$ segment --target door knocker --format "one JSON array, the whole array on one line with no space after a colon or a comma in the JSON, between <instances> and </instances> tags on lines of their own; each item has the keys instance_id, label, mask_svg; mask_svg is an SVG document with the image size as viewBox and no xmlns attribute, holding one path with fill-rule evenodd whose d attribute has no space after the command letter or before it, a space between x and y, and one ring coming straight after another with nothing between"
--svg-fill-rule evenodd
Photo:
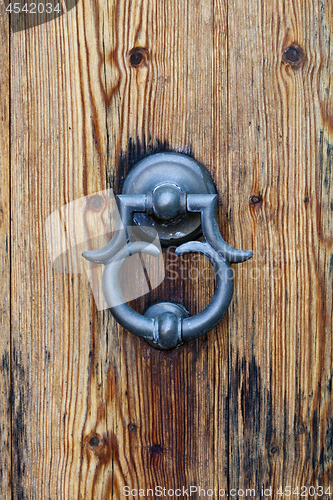
<instances>
[{"instance_id":1,"label":"door knocker","mask_svg":"<svg viewBox=\"0 0 333 500\"><path fill-rule=\"evenodd\" d=\"M84 258L92 262L105 265L102 284L104 295L111 312L120 325L132 333L147 340L156 349L171 350L188 340L196 338L210 331L222 318L226 312L233 294L234 283L231 263L244 262L253 256L253 252L238 250L228 245L221 236L217 222L217 195L214 183L206 168L193 159L185 155L176 153L159 153L147 157L138 163L129 173L125 179L122 194L117 196L117 201L120 217L118 228L110 242L102 249L83 253ZM171 302L161 302L153 305L142 315L135 311L126 303L120 287L119 276L122 265L129 256L141 252L157 256L160 251L156 246L147 242L155 237L156 231L163 246L177 245L176 254L180 256L192 252L204 255L212 263L216 276L216 284L214 294L211 301L205 309L191 317L183 306ZM128 232L133 224L142 230L143 241L130 242ZM192 241L201 234L201 230L206 242Z\"/></svg>"}]
</instances>

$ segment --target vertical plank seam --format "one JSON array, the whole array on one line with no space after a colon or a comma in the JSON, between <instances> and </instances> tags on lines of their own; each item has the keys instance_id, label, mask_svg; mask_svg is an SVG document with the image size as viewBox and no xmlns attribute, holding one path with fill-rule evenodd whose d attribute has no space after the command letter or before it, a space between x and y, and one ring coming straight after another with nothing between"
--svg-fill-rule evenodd
<instances>
[{"instance_id":1,"label":"vertical plank seam","mask_svg":"<svg viewBox=\"0 0 333 500\"><path fill-rule=\"evenodd\" d=\"M230 488L230 452L231 454L230 445L230 394L231 390L230 383L230 317L228 312L227 319L227 333L228 337L227 342L228 355L227 376L228 385L227 390L227 447L228 451L227 458L227 489L229 494ZM227 97L227 119L226 117L227 128L226 135L227 133L226 143L227 145L226 152L227 171L229 175L229 129L230 129L229 122L229 117L230 113L229 108L230 104L229 103L229 0L225 0L226 2L226 45L227 59L226 63L227 81L227 87L226 91ZM228 213L230 204L229 176L228 174ZM228 224L228 231L230 236L230 224Z\"/></svg>"},{"instance_id":2,"label":"vertical plank seam","mask_svg":"<svg viewBox=\"0 0 333 500\"><path fill-rule=\"evenodd\" d=\"M9 394L10 416L9 420L10 430L10 496L13 500L13 372L12 368L13 364L12 359L13 355L12 348L13 343L12 338L12 292L11 294L12 286L12 189L11 174L12 176L11 161L12 144L11 135L12 126L11 115L12 117L11 109L12 105L11 92L11 70L12 66L11 62L11 48L12 40L11 19L12 15L11 12L8 16L9 52L9 63L8 72L9 94L8 98L9 114L9 176L8 174L9 205L8 209L9 213L9 249L8 253L9 265L9 352Z\"/></svg>"},{"instance_id":3,"label":"vertical plank seam","mask_svg":"<svg viewBox=\"0 0 333 500\"><path fill-rule=\"evenodd\" d=\"M227 348L228 352L227 359L227 401L226 405L227 433L227 450L228 450L226 459L227 473L227 491L230 492L230 325L229 312L226 316L227 329ZM227 172L229 168L229 0L225 0L226 31L226 50L227 54L226 69L226 82L227 115L227 130L225 131L227 138L226 159L225 157ZM213 16L213 20L212 24L213 30L213 86L217 86L217 68L216 59L219 47L219 40L216 40L215 20L216 4L216 0L212 0ZM216 133L217 125L215 109L216 105L216 93L213 87L213 103L214 107L213 112L213 122L214 130L213 134L215 147L217 139ZM228 210L230 205L229 198L229 175L227 179L228 185L227 193L228 201ZM227 223L227 230L230 234L230 225ZM217 169L217 165L213 167Z\"/></svg>"},{"instance_id":4,"label":"vertical plank seam","mask_svg":"<svg viewBox=\"0 0 333 500\"><path fill-rule=\"evenodd\" d=\"M216 85L216 52L215 29L215 0L212 0L211 7L212 11L211 12L212 15L211 19L212 39L212 52L211 56L212 66L212 110L213 132L213 146L216 150L216 97L215 89ZM219 388L219 378L216 374L216 366L213 367L215 376L214 381L214 389L213 387L214 395L214 415L213 436L213 440L214 446L213 450L214 458L216 451L215 447L216 445L216 431L215 427L216 419L215 420L216 405L218 410L220 402L219 397L219 392L216 399L216 384ZM215 350L219 343L219 339L218 332L214 334ZM216 467L214 467L214 481L217 480ZM216 353L214 357L215 364L217 364ZM214 155L214 158L216 162L216 155ZM213 169L215 166L213 161L213 163Z\"/></svg>"}]
</instances>

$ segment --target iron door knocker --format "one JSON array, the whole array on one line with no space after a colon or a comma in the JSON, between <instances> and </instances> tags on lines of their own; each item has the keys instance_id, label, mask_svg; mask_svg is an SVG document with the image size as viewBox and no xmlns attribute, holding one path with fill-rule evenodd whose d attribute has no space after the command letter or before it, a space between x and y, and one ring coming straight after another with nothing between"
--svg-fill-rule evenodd
<instances>
[{"instance_id":1,"label":"iron door knocker","mask_svg":"<svg viewBox=\"0 0 333 500\"><path fill-rule=\"evenodd\" d=\"M101 250L83 252L84 258L94 263L104 264L103 281L103 293L113 315L120 325L132 333L147 340L153 347L164 350L171 350L188 340L196 338L210 331L222 318L226 312L233 294L234 283L231 263L244 262L253 256L253 252L238 250L228 245L221 236L217 222L217 195L214 183L206 168L190 157L177 153L158 153L143 159L130 171L124 182L123 194L116 197L120 216L118 228L110 242ZM152 305L143 316L135 311L126 303L120 287L119 276L122 265L129 256L140 252L157 255L161 252L154 244L147 244L147 236L152 240L156 232L163 246L175 245L178 256L193 252L204 255L212 264L216 275L216 284L214 294L211 301L206 308L191 318L185 308L172 302L163 302ZM133 224L141 229L146 241L130 242L128 232ZM201 230L206 242L191 241L201 235Z\"/></svg>"}]
</instances>

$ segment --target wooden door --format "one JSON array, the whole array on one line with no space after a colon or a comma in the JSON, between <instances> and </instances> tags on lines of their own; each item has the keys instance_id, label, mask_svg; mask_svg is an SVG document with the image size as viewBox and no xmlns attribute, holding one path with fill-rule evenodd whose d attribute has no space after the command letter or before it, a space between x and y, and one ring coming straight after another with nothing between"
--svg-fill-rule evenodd
<instances>
[{"instance_id":1,"label":"wooden door","mask_svg":"<svg viewBox=\"0 0 333 500\"><path fill-rule=\"evenodd\" d=\"M54 20L22 31L10 30L5 4L1 2L0 51L1 118L0 122L1 202L1 328L0 499L76 500L138 498L133 491L127 497L124 491L156 488L196 488L224 490L232 498L249 498L251 487L260 498L262 486L275 500L296 495L333 497L332 315L333 249L333 9L331 0L80 0L75 8ZM125 175L137 161L150 153L168 150L192 155L210 170L219 192L219 228L230 245L255 252L253 260L235 267L235 293L227 315L212 332L169 353L159 352L119 327L108 311L97 311L86 275L61 273L52 268L46 245L45 222L49 215L71 201L111 187L118 194ZM173 285L164 285L139 301L138 308L163 297L180 301L193 312L200 310L212 294L213 282L179 280ZM204 496L192 491L194 500Z\"/></svg>"}]
</instances>

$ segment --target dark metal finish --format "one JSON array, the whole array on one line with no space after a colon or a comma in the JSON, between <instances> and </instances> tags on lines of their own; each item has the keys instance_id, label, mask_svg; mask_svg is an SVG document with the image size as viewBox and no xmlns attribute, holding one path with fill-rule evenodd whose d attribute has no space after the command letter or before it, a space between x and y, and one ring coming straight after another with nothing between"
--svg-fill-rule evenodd
<instances>
[{"instance_id":1,"label":"dark metal finish","mask_svg":"<svg viewBox=\"0 0 333 500\"><path fill-rule=\"evenodd\" d=\"M181 196L183 192L180 188L171 184L164 184L159 186L153 191L152 196L152 203L153 213L156 217L162 221L170 221L177 218L181 214L182 208L182 198Z\"/></svg>"},{"instance_id":2,"label":"dark metal finish","mask_svg":"<svg viewBox=\"0 0 333 500\"><path fill-rule=\"evenodd\" d=\"M148 308L144 315L145 317L152 318L162 316L165 326L166 322L167 313L171 319L171 315L177 318L177 328L174 332L174 335L171 335L170 328L167 330L161 328L162 324L159 324L159 338L152 341L148 340L146 341L153 347L162 350L169 350L175 347L180 346L183 342L181 331L181 319L189 317L188 311L181 305L169 302L161 302L153 305Z\"/></svg>"},{"instance_id":3,"label":"dark metal finish","mask_svg":"<svg viewBox=\"0 0 333 500\"><path fill-rule=\"evenodd\" d=\"M165 350L173 349L186 341L200 336L211 330L223 317L231 301L234 286L233 273L230 263L244 262L253 256L253 252L234 249L225 242L220 234L216 219L217 213L217 195L211 178L205 168L190 158L178 154L163 153L146 158L133 169L125 180L123 195L117 197L120 219L115 235L107 246L97 251L86 252L82 255L89 261L106 264L103 276L103 289L104 295L113 315L122 326L131 332L146 339L152 346ZM136 224L145 224L144 235L150 237L149 227L156 228L164 243L169 245L186 241L175 250L177 255L195 252L204 255L213 265L216 276L215 292L209 305L201 312L191 317L182 306L168 302L156 304L150 307L143 316L132 309L126 302L121 291L119 281L120 270L125 260L131 255L140 252L158 255L159 251L156 246L142 241L130 243L128 231L134 220ZM206 243L187 240L199 232L200 222Z\"/></svg>"},{"instance_id":4,"label":"dark metal finish","mask_svg":"<svg viewBox=\"0 0 333 500\"><path fill-rule=\"evenodd\" d=\"M180 202L183 207L181 213L169 218L159 218L159 203L157 195L160 186L168 184L172 188L178 188L184 194L216 194L215 185L208 171L203 166L193 159L185 155L174 153L160 153L147 157L138 163L129 173L124 182L122 194L129 195L146 194L154 199L153 208L150 212L134 214L134 224L144 228L145 232L152 238L156 239L156 230L162 246L178 245L186 241L197 238L200 234L200 216L195 213L187 213L183 197ZM164 199L171 197L170 193L163 195ZM147 239L143 234L142 239ZM152 231L148 232L151 226Z\"/></svg>"}]
</instances>

